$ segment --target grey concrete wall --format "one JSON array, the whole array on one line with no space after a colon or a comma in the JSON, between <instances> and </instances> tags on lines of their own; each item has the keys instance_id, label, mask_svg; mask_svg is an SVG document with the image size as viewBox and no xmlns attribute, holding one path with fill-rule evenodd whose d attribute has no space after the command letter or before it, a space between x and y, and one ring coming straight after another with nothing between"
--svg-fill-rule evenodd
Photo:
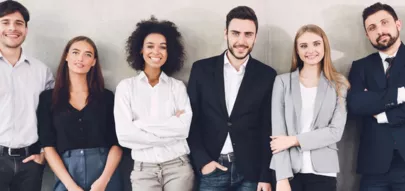
<instances>
[{"instance_id":1,"label":"grey concrete wall","mask_svg":"<svg viewBox=\"0 0 405 191\"><path fill-rule=\"evenodd\" d=\"M122 79L135 75L134 71L129 68L125 60L124 44L127 38L134 28L136 23L142 19L147 19L153 14L159 19L167 19L176 23L183 35L187 54L185 66L175 77L187 82L192 63L199 59L219 54L225 49L226 45L223 36L226 15L230 9L238 5L249 5L256 11L259 21L259 30L257 43L252 54L256 58L273 67L280 73L287 72L289 68L294 35L300 26L311 23L321 26L327 34L331 43L332 53L334 64L339 71L347 75L353 60L366 56L374 51L367 40L362 27L361 11L367 6L371 5L375 1L367 0L304 0L285 0L281 1L261 0L220 0L155 0L151 1L125 0L20 0L30 11L32 19L29 23L29 32L24 47L27 52L45 62L55 72L63 48L69 39L78 35L87 35L95 41L99 49L103 70L106 80L106 86L113 91L118 82ZM338 176L339 191L357 191L359 178L355 173L355 161L357 154L358 138L361 131L360 125L351 118L347 124L343 138L339 145L340 162L342 171ZM388 0L383 2L392 5L401 18L405 20L405 0ZM48 168L44 178L43 191L51 190L53 185L53 175ZM130 157L125 157L122 170L126 174L130 172L131 161ZM405 38L404 31L401 36Z\"/></svg>"}]
</instances>

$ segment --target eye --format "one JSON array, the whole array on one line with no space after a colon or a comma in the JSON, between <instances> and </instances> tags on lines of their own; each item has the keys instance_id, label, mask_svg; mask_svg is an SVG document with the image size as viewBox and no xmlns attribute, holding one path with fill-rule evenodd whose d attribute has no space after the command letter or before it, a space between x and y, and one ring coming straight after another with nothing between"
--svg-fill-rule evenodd
<instances>
[{"instance_id":1,"label":"eye","mask_svg":"<svg viewBox=\"0 0 405 191\"><path fill-rule=\"evenodd\" d=\"M161 49L166 50L168 48L165 46L160 46Z\"/></svg>"},{"instance_id":2,"label":"eye","mask_svg":"<svg viewBox=\"0 0 405 191\"><path fill-rule=\"evenodd\" d=\"M374 26L372 26L368 28L368 32L369 30L370 32L375 30L376 27Z\"/></svg>"},{"instance_id":3,"label":"eye","mask_svg":"<svg viewBox=\"0 0 405 191\"><path fill-rule=\"evenodd\" d=\"M6 25L10 24L9 23L8 21L2 21L1 24Z\"/></svg>"},{"instance_id":4,"label":"eye","mask_svg":"<svg viewBox=\"0 0 405 191\"><path fill-rule=\"evenodd\" d=\"M316 43L315 41L314 46L318 46L322 43L317 42Z\"/></svg>"},{"instance_id":5,"label":"eye","mask_svg":"<svg viewBox=\"0 0 405 191\"><path fill-rule=\"evenodd\" d=\"M153 49L153 45L148 45L147 48L149 49Z\"/></svg>"},{"instance_id":6,"label":"eye","mask_svg":"<svg viewBox=\"0 0 405 191\"><path fill-rule=\"evenodd\" d=\"M303 48L303 49L308 47L306 46L308 45L304 44L299 46L301 47L299 48Z\"/></svg>"},{"instance_id":7,"label":"eye","mask_svg":"<svg viewBox=\"0 0 405 191\"><path fill-rule=\"evenodd\" d=\"M78 51L74 51L73 50L72 54L76 55L80 53Z\"/></svg>"},{"instance_id":8,"label":"eye","mask_svg":"<svg viewBox=\"0 0 405 191\"><path fill-rule=\"evenodd\" d=\"M384 20L382 22L383 26L384 25L388 24L388 21Z\"/></svg>"},{"instance_id":9,"label":"eye","mask_svg":"<svg viewBox=\"0 0 405 191\"><path fill-rule=\"evenodd\" d=\"M92 54L88 53L85 55L91 58L92 56Z\"/></svg>"},{"instance_id":10,"label":"eye","mask_svg":"<svg viewBox=\"0 0 405 191\"><path fill-rule=\"evenodd\" d=\"M232 34L232 35L237 37L238 35L239 37L239 32L237 32L233 31Z\"/></svg>"}]
</instances>

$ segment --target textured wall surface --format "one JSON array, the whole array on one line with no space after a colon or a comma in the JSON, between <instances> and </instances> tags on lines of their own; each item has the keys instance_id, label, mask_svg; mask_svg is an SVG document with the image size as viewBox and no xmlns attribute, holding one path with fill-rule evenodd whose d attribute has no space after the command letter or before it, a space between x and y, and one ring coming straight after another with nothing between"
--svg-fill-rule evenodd
<instances>
[{"instance_id":1,"label":"textured wall surface","mask_svg":"<svg viewBox=\"0 0 405 191\"><path fill-rule=\"evenodd\" d=\"M238 5L246 5L251 7L255 10L259 20L259 30L257 42L252 55L256 58L273 67L280 73L287 72L290 67L290 61L294 35L300 26L311 23L316 24L323 28L328 35L331 45L334 64L339 71L346 75L348 74L352 61L363 57L375 51L368 41L364 33L361 15L363 9L375 2L368 0L341 0L337 1L311 0L300 1L296 0L271 1L267 0L252 0L248 1L236 0L230 1L206 0L202 1L188 0L155 0L151 1L129 0L116 0L112 1L102 0L22 0L21 2L29 9L32 19L29 23L29 31L24 47L27 53L43 61L55 72L63 49L68 40L78 35L85 35L91 37L97 44L99 51L107 88L114 90L120 80L137 74L126 64L125 42L138 21L149 18L153 14L159 19L167 19L176 23L183 35L187 54L184 69L174 76L187 83L192 63L199 59L219 54L227 47L223 35L225 25L225 17L229 10ZM338 177L339 191L353 191L358 190L358 177L355 172L358 141L361 126L349 118L343 138L339 145L341 172ZM399 0L388 0L383 2L393 6L400 18L405 19L405 1ZM43 191L52 190L54 179L52 172L47 168L44 178ZM131 160L128 156L123 159L122 170L126 177L126 183L129 187L128 174L131 169ZM401 36L405 38L404 31Z\"/></svg>"}]
</instances>

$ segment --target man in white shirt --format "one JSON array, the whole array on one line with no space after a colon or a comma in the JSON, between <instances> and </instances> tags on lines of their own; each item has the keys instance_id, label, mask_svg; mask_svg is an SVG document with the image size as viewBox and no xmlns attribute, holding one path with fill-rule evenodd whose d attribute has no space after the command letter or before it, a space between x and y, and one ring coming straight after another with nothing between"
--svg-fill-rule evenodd
<instances>
[{"instance_id":1,"label":"man in white shirt","mask_svg":"<svg viewBox=\"0 0 405 191\"><path fill-rule=\"evenodd\" d=\"M24 191L28 190L33 191L41 191L42 175L44 167L44 155L40 151L41 148L38 142L36 110L38 104L39 94L44 90L52 87L54 82L52 74L49 68L39 61L26 55L22 50L21 45L24 41L27 33L27 24L29 20L29 14L27 9L19 3L14 1L5 1L0 3L0 100L0 191Z\"/></svg>"},{"instance_id":2,"label":"man in white shirt","mask_svg":"<svg viewBox=\"0 0 405 191\"><path fill-rule=\"evenodd\" d=\"M269 145L271 128L271 98L273 85L276 74L275 70L255 59L250 54L254 45L258 28L257 17L251 8L244 6L240 6L231 10L227 16L224 35L229 48L221 55L197 61L193 65L189 81L188 91L193 111L193 117L188 141L190 146L192 159L195 169L199 174L199 190L220 190L267 191L271 190L270 185L273 175L269 168L271 154Z\"/></svg>"}]
</instances>

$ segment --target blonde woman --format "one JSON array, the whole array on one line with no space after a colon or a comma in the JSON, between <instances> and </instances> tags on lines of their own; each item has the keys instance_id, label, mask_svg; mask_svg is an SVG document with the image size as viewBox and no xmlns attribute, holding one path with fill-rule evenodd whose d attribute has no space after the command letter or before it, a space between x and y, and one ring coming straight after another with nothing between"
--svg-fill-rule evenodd
<instances>
[{"instance_id":1,"label":"blonde woman","mask_svg":"<svg viewBox=\"0 0 405 191\"><path fill-rule=\"evenodd\" d=\"M350 86L344 76L338 73L332 64L329 42L323 30L315 25L305 25L299 29L295 37L292 61L291 72L277 76L274 85L272 100L272 129L273 135L270 143L273 156L270 167L276 171L277 185L277 191L332 191L336 190L336 175L339 171L338 157L336 144L341 138L345 126L347 113L346 106L346 96L347 90Z\"/></svg>"}]
</instances>

